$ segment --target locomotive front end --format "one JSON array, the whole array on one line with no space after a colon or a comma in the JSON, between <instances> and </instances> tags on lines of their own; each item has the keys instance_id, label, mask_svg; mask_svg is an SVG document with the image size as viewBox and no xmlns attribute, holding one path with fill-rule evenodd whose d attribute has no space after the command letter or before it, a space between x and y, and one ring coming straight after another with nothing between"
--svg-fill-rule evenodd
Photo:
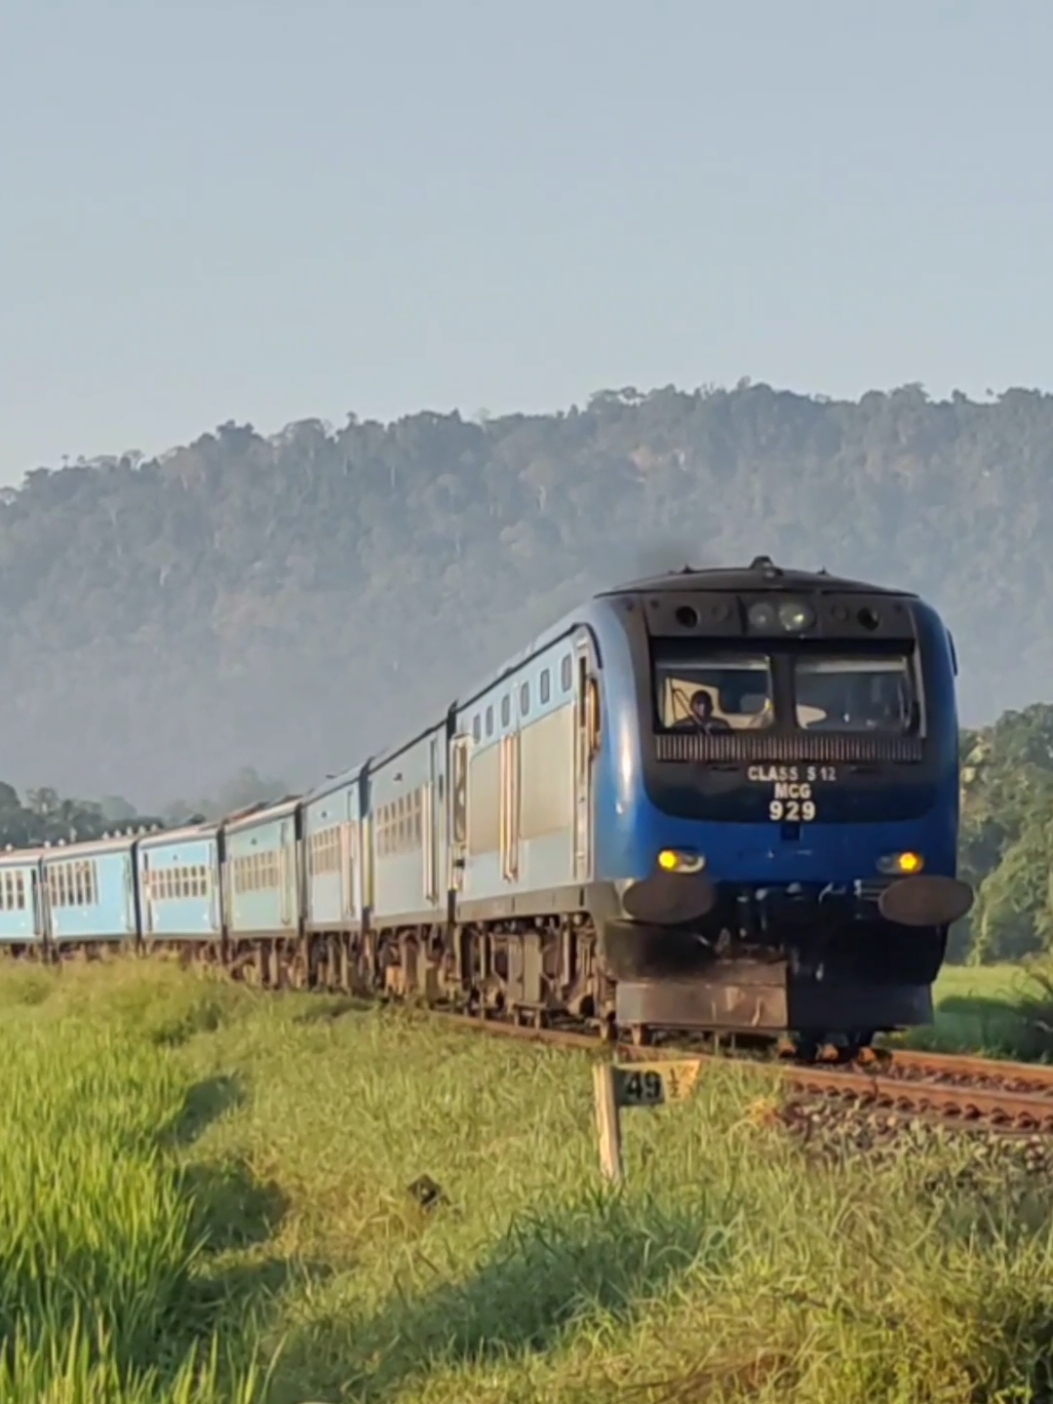
<instances>
[{"instance_id":1,"label":"locomotive front end","mask_svg":"<svg viewBox=\"0 0 1053 1404\"><path fill-rule=\"evenodd\" d=\"M605 833L619 907L604 927L604 952L617 984L617 1022L622 1025L721 1028L867 1041L875 1031L930 1021L932 983L943 960L949 925L968 911L973 894L957 877L958 762L953 645L936 611L914 596L814 574L782 572L763 557L745 571L685 573L616 592L611 600L626 641L626 706L636 718L632 740L623 734Z\"/></svg>"}]
</instances>

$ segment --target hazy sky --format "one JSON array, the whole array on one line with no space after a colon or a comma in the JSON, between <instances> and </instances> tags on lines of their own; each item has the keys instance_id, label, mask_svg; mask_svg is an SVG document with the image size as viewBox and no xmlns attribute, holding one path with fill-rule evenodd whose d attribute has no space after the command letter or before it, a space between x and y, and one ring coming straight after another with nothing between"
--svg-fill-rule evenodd
<instances>
[{"instance_id":1,"label":"hazy sky","mask_svg":"<svg viewBox=\"0 0 1053 1404\"><path fill-rule=\"evenodd\" d=\"M935 393L1053 384L1053 181L1051 177L1053 3L986 1L588 0L316 2L309 0L66 0L0 0L0 482L60 455L168 447L232 417L269 432L298 417L393 416L420 408L557 408L606 386L758 381L840 396L921 379Z\"/></svg>"}]
</instances>

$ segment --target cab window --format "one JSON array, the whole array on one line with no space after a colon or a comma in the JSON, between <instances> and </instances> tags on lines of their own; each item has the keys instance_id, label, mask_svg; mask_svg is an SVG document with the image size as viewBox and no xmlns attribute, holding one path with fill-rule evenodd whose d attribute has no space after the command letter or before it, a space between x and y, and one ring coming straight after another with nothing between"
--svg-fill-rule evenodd
<instances>
[{"instance_id":1,"label":"cab window","mask_svg":"<svg viewBox=\"0 0 1053 1404\"><path fill-rule=\"evenodd\" d=\"M875 731L903 734L915 728L918 712L910 659L903 655L879 657L841 656L818 656L797 658L794 663L795 706L797 725L806 730Z\"/></svg>"},{"instance_id":2,"label":"cab window","mask_svg":"<svg viewBox=\"0 0 1053 1404\"><path fill-rule=\"evenodd\" d=\"M763 655L721 654L717 652L681 649L670 640L656 656L654 678L658 725L664 730L699 731L710 733L764 729L774 721L772 677L769 659Z\"/></svg>"}]
</instances>

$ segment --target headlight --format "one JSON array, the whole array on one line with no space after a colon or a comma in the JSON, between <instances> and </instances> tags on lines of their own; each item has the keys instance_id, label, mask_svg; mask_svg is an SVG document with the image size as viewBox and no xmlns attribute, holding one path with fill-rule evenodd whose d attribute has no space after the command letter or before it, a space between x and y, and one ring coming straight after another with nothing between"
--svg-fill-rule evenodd
<instances>
[{"instance_id":1,"label":"headlight","mask_svg":"<svg viewBox=\"0 0 1053 1404\"><path fill-rule=\"evenodd\" d=\"M755 601L749 608L747 615L749 628L758 633L799 633L811 627L816 623L816 614L807 602L790 600L776 604L769 601Z\"/></svg>"},{"instance_id":2,"label":"headlight","mask_svg":"<svg viewBox=\"0 0 1053 1404\"><path fill-rule=\"evenodd\" d=\"M667 872L699 872L705 867L705 858L701 855L678 850L666 849L660 851L657 858L658 867Z\"/></svg>"},{"instance_id":3,"label":"headlight","mask_svg":"<svg viewBox=\"0 0 1053 1404\"><path fill-rule=\"evenodd\" d=\"M759 632L766 632L773 631L777 625L777 617L775 609L769 602L758 601L751 605L748 611L748 619L749 627Z\"/></svg>"},{"instance_id":4,"label":"headlight","mask_svg":"<svg viewBox=\"0 0 1053 1404\"><path fill-rule=\"evenodd\" d=\"M786 632L799 632L810 627L815 621L815 613L807 603L794 601L780 604L778 611L779 622Z\"/></svg>"},{"instance_id":5,"label":"headlight","mask_svg":"<svg viewBox=\"0 0 1053 1404\"><path fill-rule=\"evenodd\" d=\"M910 875L920 873L924 867L924 859L919 853L907 852L887 855L879 859L876 866L880 872L891 875Z\"/></svg>"}]
</instances>

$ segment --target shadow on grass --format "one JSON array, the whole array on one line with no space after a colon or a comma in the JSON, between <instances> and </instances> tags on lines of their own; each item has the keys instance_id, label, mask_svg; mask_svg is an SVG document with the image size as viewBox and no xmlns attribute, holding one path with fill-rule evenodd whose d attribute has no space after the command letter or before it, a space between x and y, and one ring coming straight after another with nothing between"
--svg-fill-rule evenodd
<instances>
[{"instance_id":1,"label":"shadow on grass","mask_svg":"<svg viewBox=\"0 0 1053 1404\"><path fill-rule=\"evenodd\" d=\"M933 1023L912 1028L893 1036L891 1041L898 1046L951 1053L988 1054L1005 1058L1030 1060L1043 1056L1044 1047L1042 1039L1034 1035L1021 1002L984 995L954 995L945 996L937 1001Z\"/></svg>"},{"instance_id":2,"label":"shadow on grass","mask_svg":"<svg viewBox=\"0 0 1053 1404\"><path fill-rule=\"evenodd\" d=\"M192 1238L202 1241L208 1252L220 1252L263 1244L276 1234L289 1210L289 1198L273 1178L262 1182L243 1158L192 1163L182 1172L182 1186L192 1203ZM217 1075L193 1084L187 1091L180 1114L161 1142L169 1149L191 1146L215 1120L244 1104L247 1096L239 1079L230 1075Z\"/></svg>"},{"instance_id":3,"label":"shadow on grass","mask_svg":"<svg viewBox=\"0 0 1053 1404\"><path fill-rule=\"evenodd\" d=\"M1020 1005L995 997L980 995L948 995L938 1002L937 1021L948 1021L981 1029L991 1036L1010 1037L1025 1023Z\"/></svg>"},{"instance_id":4,"label":"shadow on grass","mask_svg":"<svg viewBox=\"0 0 1053 1404\"><path fill-rule=\"evenodd\" d=\"M239 1079L229 1075L217 1075L193 1084L185 1095L183 1106L176 1120L163 1138L164 1147L188 1146L194 1143L212 1123L228 1112L242 1106L245 1101L245 1092Z\"/></svg>"},{"instance_id":5,"label":"shadow on grass","mask_svg":"<svg viewBox=\"0 0 1053 1404\"><path fill-rule=\"evenodd\" d=\"M947 995L937 1005L935 1024L912 1032L906 1041L912 1046L966 1053L983 1053L1025 1061L1053 1061L1053 991L1045 992L1040 985L1022 981L1020 990L1010 1000L980 995Z\"/></svg>"},{"instance_id":6,"label":"shadow on grass","mask_svg":"<svg viewBox=\"0 0 1053 1404\"><path fill-rule=\"evenodd\" d=\"M441 1284L417 1299L397 1291L374 1316L315 1322L288 1341L273 1391L276 1402L325 1396L336 1390L364 1401L382 1401L395 1395L411 1377L422 1377L439 1368L521 1359L553 1349L576 1331L605 1321L629 1324L642 1303L691 1270L719 1271L731 1255L733 1231L710 1220L703 1209L690 1214L665 1211L653 1203L629 1205L619 1198L593 1198L565 1214L534 1217L515 1224L486 1261L466 1280Z\"/></svg>"},{"instance_id":7,"label":"shadow on grass","mask_svg":"<svg viewBox=\"0 0 1053 1404\"><path fill-rule=\"evenodd\" d=\"M307 1025L329 1020L335 1020L351 1013L369 1014L375 1012L375 1005L366 999L353 996L317 996L312 996L311 1003L304 1009L295 1015L293 1022L300 1025Z\"/></svg>"},{"instance_id":8,"label":"shadow on grass","mask_svg":"<svg viewBox=\"0 0 1053 1404\"><path fill-rule=\"evenodd\" d=\"M215 1253L264 1244L277 1233L289 1209L289 1198L274 1180L259 1181L245 1162L238 1160L194 1165L186 1170L183 1184L193 1200L193 1236L202 1240L207 1251Z\"/></svg>"},{"instance_id":9,"label":"shadow on grass","mask_svg":"<svg viewBox=\"0 0 1053 1404\"><path fill-rule=\"evenodd\" d=\"M275 1185L255 1181L245 1166L195 1167L177 1175L176 1188L183 1202L174 1212L180 1226L167 1235L163 1224L144 1227L156 1240L154 1251L146 1252L133 1235L124 1252L111 1242L89 1239L61 1245L61 1271L55 1272L56 1244L29 1240L0 1267L0 1350L9 1371L16 1369L20 1348L34 1359L57 1362L46 1369L65 1369L68 1342L76 1340L88 1366L101 1365L132 1395L145 1372L155 1371L157 1397L164 1398L175 1388L190 1352L219 1345L217 1398L235 1398L235 1384L253 1360L262 1332L274 1316L277 1300L293 1282L326 1277L325 1266L258 1253L250 1263L223 1257L226 1248L263 1248L285 1212L285 1198Z\"/></svg>"},{"instance_id":10,"label":"shadow on grass","mask_svg":"<svg viewBox=\"0 0 1053 1404\"><path fill-rule=\"evenodd\" d=\"M151 1041L158 1047L175 1049L184 1045L197 1035L216 1032L231 1020L234 1013L234 998L227 990L217 988L185 1002L182 1007L163 1007L151 1012L151 1016L144 1021L144 1030Z\"/></svg>"}]
</instances>

